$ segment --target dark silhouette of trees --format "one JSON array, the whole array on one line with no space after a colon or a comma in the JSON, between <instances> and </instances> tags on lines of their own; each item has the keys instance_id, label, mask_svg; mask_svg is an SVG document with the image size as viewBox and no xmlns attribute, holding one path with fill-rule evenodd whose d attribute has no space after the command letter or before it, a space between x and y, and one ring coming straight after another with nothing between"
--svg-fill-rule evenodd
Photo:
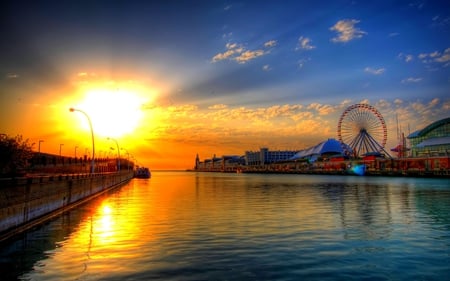
<instances>
[{"instance_id":1,"label":"dark silhouette of trees","mask_svg":"<svg viewBox=\"0 0 450 281\"><path fill-rule=\"evenodd\" d=\"M20 176L25 174L25 169L29 166L29 161L33 155L32 148L32 144L30 144L28 139L24 140L20 134L15 137L9 137L8 135L2 134L0 137L0 177L9 177Z\"/></svg>"}]
</instances>

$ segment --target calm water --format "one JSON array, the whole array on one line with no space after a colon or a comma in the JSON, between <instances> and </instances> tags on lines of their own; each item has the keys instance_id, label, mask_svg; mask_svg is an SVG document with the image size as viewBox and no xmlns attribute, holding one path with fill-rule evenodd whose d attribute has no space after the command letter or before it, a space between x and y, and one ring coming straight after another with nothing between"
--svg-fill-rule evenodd
<instances>
[{"instance_id":1,"label":"calm water","mask_svg":"<svg viewBox=\"0 0 450 281\"><path fill-rule=\"evenodd\" d=\"M136 180L19 237L0 247L0 279L47 280L332 280L450 280L450 180L329 176L228 174L173 172L154 172L151 180Z\"/></svg>"}]
</instances>

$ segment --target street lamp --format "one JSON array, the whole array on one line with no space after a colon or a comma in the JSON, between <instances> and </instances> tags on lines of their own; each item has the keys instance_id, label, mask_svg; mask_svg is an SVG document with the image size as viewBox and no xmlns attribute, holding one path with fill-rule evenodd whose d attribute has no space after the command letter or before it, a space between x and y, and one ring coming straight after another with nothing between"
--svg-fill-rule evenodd
<instances>
[{"instance_id":1,"label":"street lamp","mask_svg":"<svg viewBox=\"0 0 450 281\"><path fill-rule=\"evenodd\" d=\"M74 158L78 157L77 156L77 150L78 146L75 146L74 151Z\"/></svg>"},{"instance_id":2,"label":"street lamp","mask_svg":"<svg viewBox=\"0 0 450 281\"><path fill-rule=\"evenodd\" d=\"M41 164L41 156L40 158L41 154L40 151L41 147L41 143L45 141L41 140L39 140L38 145L38 164Z\"/></svg>"},{"instance_id":3,"label":"street lamp","mask_svg":"<svg viewBox=\"0 0 450 281\"><path fill-rule=\"evenodd\" d=\"M120 171L120 150L117 140L113 138L108 137L107 139L110 140L114 141L116 143L118 156L118 171Z\"/></svg>"},{"instance_id":4,"label":"street lamp","mask_svg":"<svg viewBox=\"0 0 450 281\"><path fill-rule=\"evenodd\" d=\"M78 111L85 115L85 116L88 120L91 132L92 144L92 148L91 173L94 173L95 169L95 164L94 160L95 156L95 150L94 133L92 123L88 115L88 114L81 110L73 108L69 108L70 112Z\"/></svg>"},{"instance_id":5,"label":"street lamp","mask_svg":"<svg viewBox=\"0 0 450 281\"><path fill-rule=\"evenodd\" d=\"M39 140L38 147L38 153L40 154L41 143L45 141L42 140Z\"/></svg>"},{"instance_id":6,"label":"street lamp","mask_svg":"<svg viewBox=\"0 0 450 281\"><path fill-rule=\"evenodd\" d=\"M62 145L63 147L64 145L65 144L60 144L59 153L60 158L61 156Z\"/></svg>"}]
</instances>

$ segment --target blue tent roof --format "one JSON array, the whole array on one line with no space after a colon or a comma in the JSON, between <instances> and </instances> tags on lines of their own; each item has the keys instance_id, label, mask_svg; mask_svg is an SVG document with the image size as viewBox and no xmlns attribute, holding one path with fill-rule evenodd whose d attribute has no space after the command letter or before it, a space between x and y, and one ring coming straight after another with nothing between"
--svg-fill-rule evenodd
<instances>
[{"instance_id":1,"label":"blue tent roof","mask_svg":"<svg viewBox=\"0 0 450 281\"><path fill-rule=\"evenodd\" d=\"M320 143L315 146L300 151L295 154L290 160L294 160L304 158L309 158L313 156L316 156L326 154L343 154L345 153L340 142L334 139L329 139L325 141Z\"/></svg>"}]
</instances>

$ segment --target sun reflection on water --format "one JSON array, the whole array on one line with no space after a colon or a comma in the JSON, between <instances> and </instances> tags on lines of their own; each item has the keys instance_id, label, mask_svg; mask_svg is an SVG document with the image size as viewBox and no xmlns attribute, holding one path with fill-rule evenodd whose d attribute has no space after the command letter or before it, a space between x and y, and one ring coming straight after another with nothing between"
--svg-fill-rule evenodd
<instances>
[{"instance_id":1,"label":"sun reflection on water","mask_svg":"<svg viewBox=\"0 0 450 281\"><path fill-rule=\"evenodd\" d=\"M105 244L112 243L116 240L114 239L115 229L115 224L113 219L112 210L111 206L107 205L107 203L103 203L105 204L100 208L99 209L99 215L98 219L94 222L95 225L94 229L96 229L98 233L99 241L97 241L101 244Z\"/></svg>"}]
</instances>

